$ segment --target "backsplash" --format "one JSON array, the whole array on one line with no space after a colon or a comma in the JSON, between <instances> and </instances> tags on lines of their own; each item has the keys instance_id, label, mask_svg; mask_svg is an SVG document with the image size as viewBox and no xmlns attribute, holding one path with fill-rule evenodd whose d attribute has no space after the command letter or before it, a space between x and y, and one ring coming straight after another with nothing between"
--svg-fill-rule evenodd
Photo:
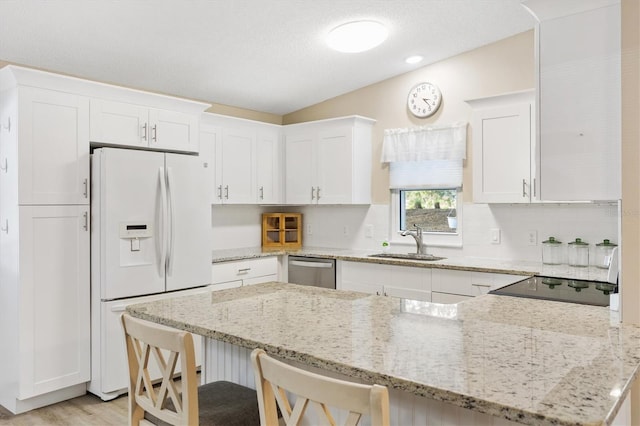
<instances>
[{"instance_id":1,"label":"backsplash","mask_svg":"<svg viewBox=\"0 0 640 426\"><path fill-rule=\"evenodd\" d=\"M586 204L496 204L492 205L467 203L463 207L463 247L429 247L429 252L437 255L452 256L464 256L518 260L541 261L541 242L551 236L568 243L578 237L592 245L592 256L596 244L607 238L617 243L619 239L618 203ZM212 206L213 249L236 248L259 246L261 242L261 212L286 211L303 213L303 245L310 247L327 247L375 250L380 249L382 241L389 237L389 205L353 206L312 206L266 207L249 205L229 206ZM410 237L406 237L406 243L392 243L392 251L414 251L416 245ZM490 239L490 229L500 229L500 244L491 244ZM532 246L529 241L530 231L535 231L536 243ZM430 242L428 233L424 238L428 247Z\"/></svg>"}]
</instances>

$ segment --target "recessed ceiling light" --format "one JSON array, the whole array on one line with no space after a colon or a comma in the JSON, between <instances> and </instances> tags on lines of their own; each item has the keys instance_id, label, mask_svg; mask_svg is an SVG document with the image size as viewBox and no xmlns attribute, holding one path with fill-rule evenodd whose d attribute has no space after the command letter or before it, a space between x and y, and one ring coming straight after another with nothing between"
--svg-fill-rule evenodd
<instances>
[{"instance_id":1,"label":"recessed ceiling light","mask_svg":"<svg viewBox=\"0 0 640 426\"><path fill-rule=\"evenodd\" d=\"M421 62L423 59L423 57L418 55L414 55L414 56L407 57L405 60L405 62L409 64L413 64Z\"/></svg>"},{"instance_id":2,"label":"recessed ceiling light","mask_svg":"<svg viewBox=\"0 0 640 426\"><path fill-rule=\"evenodd\" d=\"M341 52L352 53L362 52L373 48L381 44L388 37L388 31L382 24L372 21L355 21L338 26L329 32L326 39L327 44L333 49Z\"/></svg>"}]
</instances>

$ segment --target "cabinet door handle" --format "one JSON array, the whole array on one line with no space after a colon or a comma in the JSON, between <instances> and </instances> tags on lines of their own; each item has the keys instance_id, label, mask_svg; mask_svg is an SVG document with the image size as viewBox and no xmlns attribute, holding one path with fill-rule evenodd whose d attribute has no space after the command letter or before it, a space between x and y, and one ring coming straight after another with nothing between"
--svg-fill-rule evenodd
<instances>
[{"instance_id":1,"label":"cabinet door handle","mask_svg":"<svg viewBox=\"0 0 640 426\"><path fill-rule=\"evenodd\" d=\"M264 198L264 188L262 185L259 189L260 193L260 199L263 200Z\"/></svg>"},{"instance_id":2,"label":"cabinet door handle","mask_svg":"<svg viewBox=\"0 0 640 426\"><path fill-rule=\"evenodd\" d=\"M527 194L526 193L526 179L522 179L522 196L526 198Z\"/></svg>"},{"instance_id":3,"label":"cabinet door handle","mask_svg":"<svg viewBox=\"0 0 640 426\"><path fill-rule=\"evenodd\" d=\"M6 125L2 125L3 128L6 129L10 134L11 130L11 116L7 117L7 123Z\"/></svg>"},{"instance_id":4,"label":"cabinet door handle","mask_svg":"<svg viewBox=\"0 0 640 426\"><path fill-rule=\"evenodd\" d=\"M152 128L152 140L153 142L157 142L157 125L154 124Z\"/></svg>"},{"instance_id":5,"label":"cabinet door handle","mask_svg":"<svg viewBox=\"0 0 640 426\"><path fill-rule=\"evenodd\" d=\"M534 198L537 197L536 184L536 178L534 178L533 181L533 196Z\"/></svg>"},{"instance_id":6,"label":"cabinet door handle","mask_svg":"<svg viewBox=\"0 0 640 426\"><path fill-rule=\"evenodd\" d=\"M244 268L238 269L238 274L246 274L251 271L251 269L249 266L248 268Z\"/></svg>"},{"instance_id":7,"label":"cabinet door handle","mask_svg":"<svg viewBox=\"0 0 640 426\"><path fill-rule=\"evenodd\" d=\"M314 194L315 188L313 187L311 187L311 200L313 201L315 199Z\"/></svg>"},{"instance_id":8,"label":"cabinet door handle","mask_svg":"<svg viewBox=\"0 0 640 426\"><path fill-rule=\"evenodd\" d=\"M227 184L225 187L225 199L228 199L229 197L229 187Z\"/></svg>"},{"instance_id":9,"label":"cabinet door handle","mask_svg":"<svg viewBox=\"0 0 640 426\"><path fill-rule=\"evenodd\" d=\"M222 185L219 185L217 189L218 189L218 194L217 196L221 201L222 197Z\"/></svg>"},{"instance_id":10,"label":"cabinet door handle","mask_svg":"<svg viewBox=\"0 0 640 426\"><path fill-rule=\"evenodd\" d=\"M84 212L83 214L84 220L83 230L88 231L89 227L88 212Z\"/></svg>"},{"instance_id":11,"label":"cabinet door handle","mask_svg":"<svg viewBox=\"0 0 640 426\"><path fill-rule=\"evenodd\" d=\"M142 137L142 139L145 141L147 141L147 128L148 124L146 123L142 126L144 131Z\"/></svg>"},{"instance_id":12,"label":"cabinet door handle","mask_svg":"<svg viewBox=\"0 0 640 426\"><path fill-rule=\"evenodd\" d=\"M8 219L5 219L5 223L3 227L2 225L0 228L1 231L6 233L7 235L8 233L8 228L9 230L8 223Z\"/></svg>"},{"instance_id":13,"label":"cabinet door handle","mask_svg":"<svg viewBox=\"0 0 640 426\"><path fill-rule=\"evenodd\" d=\"M4 159L4 166L0 165L0 170L4 171L6 173L8 170L8 160L6 156Z\"/></svg>"},{"instance_id":14,"label":"cabinet door handle","mask_svg":"<svg viewBox=\"0 0 640 426\"><path fill-rule=\"evenodd\" d=\"M88 198L88 180L86 177L83 182L84 187L84 191L83 194L85 198Z\"/></svg>"},{"instance_id":15,"label":"cabinet door handle","mask_svg":"<svg viewBox=\"0 0 640 426\"><path fill-rule=\"evenodd\" d=\"M320 196L320 187L317 187L316 192L316 199L319 201L321 197Z\"/></svg>"}]
</instances>

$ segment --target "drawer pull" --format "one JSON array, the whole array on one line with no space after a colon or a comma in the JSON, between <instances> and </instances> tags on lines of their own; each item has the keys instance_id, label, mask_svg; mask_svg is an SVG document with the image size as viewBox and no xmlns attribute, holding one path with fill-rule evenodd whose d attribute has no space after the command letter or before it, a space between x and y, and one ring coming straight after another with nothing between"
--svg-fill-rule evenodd
<instances>
[{"instance_id":1,"label":"drawer pull","mask_svg":"<svg viewBox=\"0 0 640 426\"><path fill-rule=\"evenodd\" d=\"M238 274L245 274L251 271L251 268L250 267L246 268L238 269Z\"/></svg>"},{"instance_id":2,"label":"drawer pull","mask_svg":"<svg viewBox=\"0 0 640 426\"><path fill-rule=\"evenodd\" d=\"M472 286L479 287L484 287L489 288L492 286L489 284L484 284L476 283L472 283Z\"/></svg>"}]
</instances>

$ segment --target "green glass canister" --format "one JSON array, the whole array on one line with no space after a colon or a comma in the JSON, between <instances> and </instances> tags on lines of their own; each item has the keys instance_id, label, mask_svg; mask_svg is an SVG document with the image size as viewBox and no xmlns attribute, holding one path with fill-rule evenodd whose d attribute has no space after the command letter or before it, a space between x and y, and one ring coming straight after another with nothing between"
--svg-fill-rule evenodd
<instances>
[{"instance_id":1,"label":"green glass canister","mask_svg":"<svg viewBox=\"0 0 640 426\"><path fill-rule=\"evenodd\" d=\"M608 269L611 261L611 256L614 249L618 245L611 243L609 239L604 239L603 242L596 244L595 262L593 263L599 268Z\"/></svg>"},{"instance_id":2,"label":"green glass canister","mask_svg":"<svg viewBox=\"0 0 640 426\"><path fill-rule=\"evenodd\" d=\"M589 267L589 244L581 240L581 238L576 238L575 241L568 243L568 265L576 267Z\"/></svg>"},{"instance_id":3,"label":"green glass canister","mask_svg":"<svg viewBox=\"0 0 640 426\"><path fill-rule=\"evenodd\" d=\"M557 240L555 237L549 237L547 240L542 242L542 256L543 264L554 265L558 265L563 263L563 250L564 246L562 242Z\"/></svg>"}]
</instances>

